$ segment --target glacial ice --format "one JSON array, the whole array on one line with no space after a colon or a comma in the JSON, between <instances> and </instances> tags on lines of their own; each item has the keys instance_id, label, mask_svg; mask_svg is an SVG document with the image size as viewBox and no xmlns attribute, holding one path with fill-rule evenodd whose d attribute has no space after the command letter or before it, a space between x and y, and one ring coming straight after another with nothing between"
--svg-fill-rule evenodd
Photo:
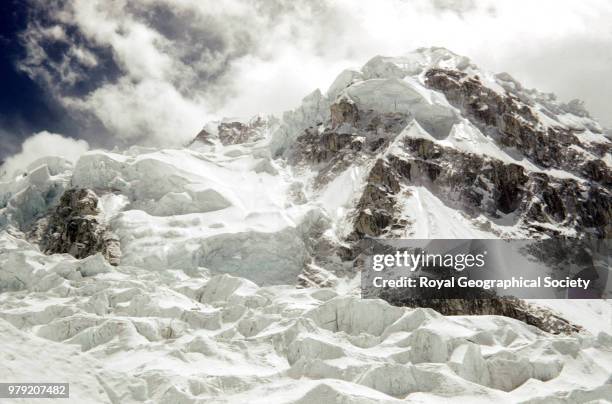
<instances>
[{"instance_id":1,"label":"glacial ice","mask_svg":"<svg viewBox=\"0 0 612 404\"><path fill-rule=\"evenodd\" d=\"M430 402L488 401L511 402L554 399L561 390L568 396L603 400L610 395L609 371L612 360L609 335L551 335L513 319L492 316L447 318L431 310L394 307L380 300L365 300L337 289L296 289L284 286L261 287L245 279L199 271L188 276L184 272L167 269L153 271L121 265L108 273L97 257L80 261L30 251L28 264L21 264L17 276L25 280L25 289L0 294L1 359L5 365L0 371L2 378L50 380L57 376L71 383L72 400L133 403L149 400L162 403L242 402L257 398L264 389L272 402L309 403L319 399L342 400L348 403L397 401L407 398ZM48 365L24 369L33 350ZM3 234L3 247L16 247L20 241ZM56 274L61 283L47 284L46 275Z\"/></svg>"},{"instance_id":2,"label":"glacial ice","mask_svg":"<svg viewBox=\"0 0 612 404\"><path fill-rule=\"evenodd\" d=\"M467 70L476 69L468 60L441 49L421 50L401 58L374 57L361 71L345 70L325 94L315 91L259 140L237 145L195 144L187 148L159 150L134 147L120 152L90 151L74 164L58 158L45 158L30 165L24 173L0 185L0 380L70 382L70 402L149 403L390 403L403 402L536 403L603 402L612 396L612 306L608 301L542 302L586 329L580 334L552 335L514 319L496 316L443 316L431 309L394 307L381 300L362 300L358 293L358 279L335 277L329 287L296 289L294 285L303 268L318 269L310 254L319 239L340 240L350 232L351 217L369 168L351 163L328 183L314 188L312 171L301 172L277 160L303 129L328 121L330 103L347 95L363 108L408 112L417 120L399 136L425 137L467 152L482 152L500 159L512 158L466 121L441 96L422 87L419 76L427 65ZM112 267L98 254L79 260L65 254L44 255L23 231L56 204L63 191L71 187L90 187L98 192L101 217L120 238L123 256L120 266ZM511 222L491 224L453 210L424 186L406 188L400 208L410 224L407 236L418 238L483 238L517 234Z\"/></svg>"}]
</instances>

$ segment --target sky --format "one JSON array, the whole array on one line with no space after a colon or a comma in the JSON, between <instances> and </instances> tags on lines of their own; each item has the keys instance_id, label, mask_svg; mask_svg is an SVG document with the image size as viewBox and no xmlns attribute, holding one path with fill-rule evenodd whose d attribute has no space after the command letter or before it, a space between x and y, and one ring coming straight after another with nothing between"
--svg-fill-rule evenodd
<instances>
[{"instance_id":1,"label":"sky","mask_svg":"<svg viewBox=\"0 0 612 404\"><path fill-rule=\"evenodd\" d=\"M375 55L399 56L422 46L442 46L468 57L484 69L511 74L526 86L557 94L561 100L583 99L588 110L606 126L612 126L612 79L612 3L608 0L383 0L372 1L324 0L4 0L0 26L0 159L35 158L28 151L55 147L60 154L71 141L76 151L94 147L122 147L134 144L165 146L183 144L193 137L207 121L225 116L246 117L259 113L278 113L296 107L303 97L318 87L324 91L344 68L361 66Z\"/></svg>"}]
</instances>

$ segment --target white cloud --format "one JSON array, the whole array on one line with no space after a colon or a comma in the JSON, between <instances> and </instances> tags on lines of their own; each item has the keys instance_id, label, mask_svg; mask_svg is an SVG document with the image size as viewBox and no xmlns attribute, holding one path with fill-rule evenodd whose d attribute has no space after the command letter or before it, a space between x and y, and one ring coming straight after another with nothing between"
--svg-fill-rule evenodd
<instances>
[{"instance_id":1,"label":"white cloud","mask_svg":"<svg viewBox=\"0 0 612 404\"><path fill-rule=\"evenodd\" d=\"M144 143L151 143L165 145L174 145L184 143L187 139L191 139L207 119L206 110L200 100L194 99L188 99L180 94L170 83L149 79L134 83L123 77L118 83L104 85L96 90L84 99L72 98L65 100L69 106L85 111L94 112L112 133L116 133L122 139Z\"/></svg>"},{"instance_id":2,"label":"white cloud","mask_svg":"<svg viewBox=\"0 0 612 404\"><path fill-rule=\"evenodd\" d=\"M141 0L137 1L69 0L66 7L59 9L40 2L56 25L74 25L91 44L110 50L120 72L120 78L99 85L85 96L66 93L64 87L87 78L86 67L101 65L95 53L76 41L61 63L45 64L44 41L55 40L69 43L64 30L32 24L26 37L30 54L23 67L34 76L43 77L60 101L72 109L93 114L106 126L111 134L125 142L177 145L192 137L209 118L224 116L241 116L285 110L296 106L302 98L316 88L325 90L342 68L362 65L376 54L400 55L421 46L443 46L470 57L483 67L496 71L507 71L528 85L556 92L566 98L583 98L605 123L612 124L612 113L607 105L612 93L612 87L600 85L607 81L612 50L612 31L608 28L612 15L612 3L606 0L518 0L386 0L363 2L348 0L315 0L298 2L279 0L230 1L194 0Z\"/></svg>"},{"instance_id":3,"label":"white cloud","mask_svg":"<svg viewBox=\"0 0 612 404\"><path fill-rule=\"evenodd\" d=\"M321 12L308 14L308 18L294 26L298 20L288 13L285 23L262 33L263 50L235 61L227 76L239 89L221 111L237 116L243 110L253 113L257 106L273 111L295 105L307 93L317 87L325 89L343 67L360 66L375 55L400 55L422 46L444 46L457 53L467 55L484 68L498 72L508 71L529 86L555 92L567 99L582 97L602 121L612 124L612 112L608 104L612 91L608 84L609 68L612 62L612 31L606 21L612 20L612 3L604 0L587 0L579 2L564 0L517 1L513 0L434 1L424 0L385 0L373 2L357 2L350 0L325 1Z\"/></svg>"},{"instance_id":4,"label":"white cloud","mask_svg":"<svg viewBox=\"0 0 612 404\"><path fill-rule=\"evenodd\" d=\"M40 158L48 156L55 156L62 157L69 161L74 162L84 153L89 150L89 146L87 142L83 140L77 140L44 131L33 135L23 142L20 152L8 158L0 168L0 173L7 175L13 175L21 171L25 171L28 166Z\"/></svg>"}]
</instances>

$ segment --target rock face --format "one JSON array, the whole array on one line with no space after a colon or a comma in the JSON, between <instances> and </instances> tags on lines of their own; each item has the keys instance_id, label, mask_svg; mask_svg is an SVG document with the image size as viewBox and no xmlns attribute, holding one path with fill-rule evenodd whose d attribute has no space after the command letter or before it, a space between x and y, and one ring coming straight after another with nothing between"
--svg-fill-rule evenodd
<instances>
[{"instance_id":1,"label":"rock face","mask_svg":"<svg viewBox=\"0 0 612 404\"><path fill-rule=\"evenodd\" d=\"M507 73L492 75L480 70L466 58L440 48L431 48L400 58L375 57L359 71L344 71L333 83L326 95L318 90L306 97L299 108L285 114L277 131L258 118L247 123L227 122L208 127L195 140L224 145L245 144L263 137L262 127L271 130L271 155L287 158L281 162L293 172L306 174L290 190L292 197L290 204L307 205L313 201L329 208L324 216L336 221L331 229L324 226L309 241L311 262L306 262L298 281L301 286L328 285L332 277L359 271L364 256L360 241L373 238L488 238L593 237L601 239L612 237L612 145L600 125L591 119L579 100L561 104L551 95L524 88ZM553 332L572 331L571 325L548 325L519 302L493 298L482 302L460 300L448 304L433 297L418 303L448 314L499 314L517 318Z\"/></svg>"},{"instance_id":2,"label":"rock face","mask_svg":"<svg viewBox=\"0 0 612 404\"><path fill-rule=\"evenodd\" d=\"M478 76L472 76L456 70L434 68L427 71L425 75L425 84L431 88L443 92L450 103L463 111L470 120L484 131L499 137L499 141L503 146L515 148L544 168L556 168L581 175L607 186L612 185L610 171L601 160L585 159L585 151L601 158L611 150L609 144L601 143L595 145L580 141L576 134L584 130L564 127L560 125L545 126L534 112L528 99L519 99L521 94L515 91L502 95L487 87L481 82ZM589 117L579 101L574 100L564 107L569 112L580 117ZM578 146L577 150L571 146Z\"/></svg>"},{"instance_id":3,"label":"rock face","mask_svg":"<svg viewBox=\"0 0 612 404\"><path fill-rule=\"evenodd\" d=\"M368 176L366 185L361 198L358 203L358 212L355 222L355 231L360 236L380 236L383 230L389 227L393 221L393 215L395 204L394 196L399 192L400 188L399 182L396 176L394 176L388 163L381 159L376 161Z\"/></svg>"},{"instance_id":4,"label":"rock face","mask_svg":"<svg viewBox=\"0 0 612 404\"><path fill-rule=\"evenodd\" d=\"M595 182L587 183L574 178L560 178L541 172L529 172L519 165L460 152L451 148L441 146L425 139L406 138L401 142L409 157L389 157L390 167L395 176L407 182L427 185L456 208L462 210L469 215L476 215L485 212L490 218L497 218L512 213L521 218L524 227L534 234L541 233L557 236L561 234L555 228L572 228L583 234L589 234L598 238L609 238L612 220L612 195L609 188ZM542 223L553 223L556 227L544 228Z\"/></svg>"},{"instance_id":5,"label":"rock face","mask_svg":"<svg viewBox=\"0 0 612 404\"><path fill-rule=\"evenodd\" d=\"M330 115L334 116L327 123L305 129L288 151L288 161L295 166L308 166L317 165L317 175L314 186L320 188L326 184L349 166L357 164L371 164L377 154L384 150L411 120L409 115L399 112L389 112L381 113L371 110L360 110L357 105L342 99L330 106Z\"/></svg>"},{"instance_id":6,"label":"rock face","mask_svg":"<svg viewBox=\"0 0 612 404\"><path fill-rule=\"evenodd\" d=\"M551 236L575 232L601 238L609 238L612 234L612 196L611 186L612 171L603 159L611 150L610 142L588 142L580 140L577 134L585 130L559 125L545 124L524 95L516 90L503 95L485 86L478 77L457 70L431 69L425 73L425 85L444 94L450 103L461 110L475 126L498 144L500 148L520 153L532 162L534 169L526 169L524 165L501 160L494 155L481 155L437 143L435 139L409 134L400 137L400 132L411 132L407 128L417 125L407 113L360 110L359 104L341 97L331 105L329 124L308 129L298 138L291 156L294 163L306 162L319 164L317 180L322 184L350 165L367 164L371 167L354 215L355 238L366 236L393 236L393 229L405 227L406 223L399 215L398 202L407 186L425 186L447 204L469 216L477 216L484 213L494 221L506 215L515 215L520 226L535 235L547 234ZM581 104L574 102L558 111L575 110ZM563 171L562 175L556 175L555 170Z\"/></svg>"},{"instance_id":7,"label":"rock face","mask_svg":"<svg viewBox=\"0 0 612 404\"><path fill-rule=\"evenodd\" d=\"M225 146L257 141L263 137L264 131L269 123L268 120L260 116L258 116L247 122L229 121L219 122L215 127L207 127L201 130L191 142L189 146L199 143L207 145L213 145L215 140Z\"/></svg>"},{"instance_id":8,"label":"rock face","mask_svg":"<svg viewBox=\"0 0 612 404\"><path fill-rule=\"evenodd\" d=\"M346 99L343 99L331 105L331 124L332 128L336 128L345 123L353 125L358 121L359 117L358 109L354 102L352 102Z\"/></svg>"},{"instance_id":9,"label":"rock face","mask_svg":"<svg viewBox=\"0 0 612 404\"><path fill-rule=\"evenodd\" d=\"M408 123L410 117L400 113L379 113L364 111L351 115L360 117L352 125L343 120L341 130L331 121L328 126L307 129L297 140L288 160L294 164L317 164L316 186L323 186L351 165L362 164L370 168L354 214L354 234L349 238L355 240L365 236L374 237L393 237L396 230L406 228L408 221L402 215L398 203L407 193L406 188L412 186L424 186L451 207L473 218L484 213L492 221L507 215L514 215L519 226L535 236L543 234L554 236L569 232L577 232L599 238L609 238L612 234L612 193L606 179L611 171L602 160L590 160L582 166L591 168L590 179L586 181L577 176L567 175L557 176L545 171L530 171L521 165L456 149L425 138L399 135L402 130L416 123ZM568 161L561 156L555 165L571 170L573 166L567 167ZM356 105L343 103L351 106L351 111L357 111ZM344 109L333 104L331 110Z\"/></svg>"},{"instance_id":10,"label":"rock face","mask_svg":"<svg viewBox=\"0 0 612 404\"><path fill-rule=\"evenodd\" d=\"M111 265L120 265L121 253L119 239L109 231L99 220L98 197L91 189L70 189L64 192L56 209L47 219L47 225L43 232L41 242L41 248L46 254L67 253L77 258L84 258L101 252Z\"/></svg>"},{"instance_id":11,"label":"rock face","mask_svg":"<svg viewBox=\"0 0 612 404\"><path fill-rule=\"evenodd\" d=\"M265 125L265 122L262 118L258 117L248 123L234 122L221 123L218 127L218 136L223 145L236 144L244 143L248 141L252 141L257 140L257 130Z\"/></svg>"},{"instance_id":12,"label":"rock face","mask_svg":"<svg viewBox=\"0 0 612 404\"><path fill-rule=\"evenodd\" d=\"M355 73L342 86L335 85L327 119L303 130L287 153L290 165L314 171L314 190L323 189L346 170L356 166L365 171L353 208L348 215L353 229L330 252L346 262L351 262L357 272L362 264L360 240L375 237L389 238L408 237L415 216L423 213L407 211L405 201L411 197L414 188L425 189L446 206L469 220L478 220L482 230L498 237L535 238L546 236L609 238L612 234L612 171L606 161L610 157L611 143L601 135L601 128L591 120L580 102L558 103L551 97L524 88L507 74L497 75L494 82L479 79L475 66L464 63L454 69L427 66L422 71L422 88L417 91L410 80L399 82L403 77L412 75L410 63L389 61L384 58L368 63L361 74ZM519 300L494 297L490 299L466 300L423 299L417 302L391 301L395 304L434 308L444 314L494 314L512 317L554 333L575 332L576 327L546 310L529 305ZM318 278L327 279L326 274L311 267L303 275L316 285ZM462 120L450 119L444 109L459 110ZM374 95L370 97L363 89L370 89ZM568 121L562 117L573 114Z\"/></svg>"}]
</instances>

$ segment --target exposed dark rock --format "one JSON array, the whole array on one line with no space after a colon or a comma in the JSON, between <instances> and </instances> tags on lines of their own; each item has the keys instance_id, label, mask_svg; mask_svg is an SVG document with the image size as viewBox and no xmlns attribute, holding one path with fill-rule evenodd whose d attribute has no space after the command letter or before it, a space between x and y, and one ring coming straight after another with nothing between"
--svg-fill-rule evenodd
<instances>
[{"instance_id":1,"label":"exposed dark rock","mask_svg":"<svg viewBox=\"0 0 612 404\"><path fill-rule=\"evenodd\" d=\"M381 186L391 194L396 194L400 189L399 181L390 168L386 162L381 159L378 159L370 171L368 179L368 183L377 185Z\"/></svg>"},{"instance_id":2,"label":"exposed dark rock","mask_svg":"<svg viewBox=\"0 0 612 404\"><path fill-rule=\"evenodd\" d=\"M523 185L527 182L528 178L523 167L515 164L506 164L496 161L492 161L485 169L482 175L489 176L495 188L495 200L497 209L501 212L505 214L515 211L519 207L523 193Z\"/></svg>"},{"instance_id":3,"label":"exposed dark rock","mask_svg":"<svg viewBox=\"0 0 612 404\"><path fill-rule=\"evenodd\" d=\"M612 220L612 193L609 188L595 183L582 182L571 178L560 178L537 172L526 172L522 166L458 151L449 147L443 147L425 139L407 139L404 142L405 149L413 159L388 158L391 166L412 184L427 185L443 200L468 214L486 213L493 218L498 217L502 214L514 213L519 217L525 217L524 225L529 228L531 221L542 223L551 223L573 229L583 234L590 234L600 238L609 237ZM550 235L554 235L552 230L539 228L538 230ZM408 164L410 168L410 176L406 175Z\"/></svg>"},{"instance_id":4,"label":"exposed dark rock","mask_svg":"<svg viewBox=\"0 0 612 404\"><path fill-rule=\"evenodd\" d=\"M477 76L470 76L463 72L435 68L426 72L426 85L445 94L450 103L464 111L466 116L485 133L492 133L499 137L499 142L506 147L516 148L536 164L546 168L558 168L606 185L610 185L610 171L601 160L591 160L585 164L588 155L570 147L574 145L602 158L609 146L599 143L582 143L575 134L580 131L560 126L545 126L532 110L529 101L507 90L504 96L483 85ZM575 100L562 107L558 113L569 112L580 116L589 117L579 101Z\"/></svg>"},{"instance_id":5,"label":"exposed dark rock","mask_svg":"<svg viewBox=\"0 0 612 404\"><path fill-rule=\"evenodd\" d=\"M395 175L386 162L379 158L371 170L367 179L367 183L360 199L357 205L357 215L355 221L355 230L358 235L377 236L382 235L385 229L392 224L393 214L395 207L395 202L393 195L397 194L400 190L399 182Z\"/></svg>"},{"instance_id":6,"label":"exposed dark rock","mask_svg":"<svg viewBox=\"0 0 612 404\"><path fill-rule=\"evenodd\" d=\"M373 211L370 209L364 209L360 210L355 221L355 231L359 234L375 237L382 235L384 230L392 223L392 215L384 209L377 209Z\"/></svg>"},{"instance_id":7,"label":"exposed dark rock","mask_svg":"<svg viewBox=\"0 0 612 404\"><path fill-rule=\"evenodd\" d=\"M406 114L360 110L354 103L344 100L331 105L331 121L306 129L289 151L289 163L318 170L314 188L326 183L348 167L360 165L371 167L352 216L353 230L342 243L327 242L318 251L351 264L354 272L363 265L362 240L379 237L388 238L404 236L411 223L408 212L402 211L402 199L408 196L412 185L425 187L445 204L469 217L487 217L492 224L499 219L511 221L535 237L575 234L608 239L612 234L612 192L610 188L610 170L601 159L611 149L608 143L581 143L577 136L578 130L561 126L545 127L532 108L532 100L521 95L522 87L510 78L506 79L507 94L501 94L483 85L479 78L459 71L432 69L426 73L426 82L429 87L444 93L450 103L461 110L486 135L506 149L510 155L525 156L544 170L527 170L521 165L463 151L423 138L396 138L413 119ZM392 304L431 307L447 315L483 314L513 317L551 333L566 333L578 331L578 327L548 311L516 299L491 296L476 299L424 299L417 301L397 301ZM314 267L304 270L303 286L325 284L325 277ZM566 175L556 176L545 168L555 168L573 174L578 178Z\"/></svg>"},{"instance_id":8,"label":"exposed dark rock","mask_svg":"<svg viewBox=\"0 0 612 404\"><path fill-rule=\"evenodd\" d=\"M121 254L119 239L109 231L99 220L98 197L91 189L70 189L64 192L56 209L47 219L47 224L40 241L41 248L46 254L67 253L77 258L83 258L101 252L111 265L119 265Z\"/></svg>"},{"instance_id":9,"label":"exposed dark rock","mask_svg":"<svg viewBox=\"0 0 612 404\"><path fill-rule=\"evenodd\" d=\"M224 145L228 145L239 144L259 140L263 135L261 131L267 124L266 120L261 117L257 117L247 123L244 123L236 121L230 122L221 122L217 127L217 134L216 138ZM199 142L208 145L213 145L214 143L215 136L205 129L202 129L194 139L189 144L189 146Z\"/></svg>"},{"instance_id":10,"label":"exposed dark rock","mask_svg":"<svg viewBox=\"0 0 612 404\"><path fill-rule=\"evenodd\" d=\"M591 160L586 162L582 166L582 172L584 176L592 180L600 183L607 186L612 186L612 172L607 166L603 160Z\"/></svg>"},{"instance_id":11,"label":"exposed dark rock","mask_svg":"<svg viewBox=\"0 0 612 404\"><path fill-rule=\"evenodd\" d=\"M258 117L250 122L245 124L240 122L224 122L218 125L218 133L219 139L223 145L239 144L257 140L260 134L257 129L261 129L265 125L265 121L260 117Z\"/></svg>"},{"instance_id":12,"label":"exposed dark rock","mask_svg":"<svg viewBox=\"0 0 612 404\"><path fill-rule=\"evenodd\" d=\"M350 125L354 125L358 122L359 118L359 112L356 104L353 102L346 99L341 99L341 100L331 105L330 109L331 113L331 125L332 129L334 129L347 122Z\"/></svg>"},{"instance_id":13,"label":"exposed dark rock","mask_svg":"<svg viewBox=\"0 0 612 404\"><path fill-rule=\"evenodd\" d=\"M318 174L315 180L315 189L327 183L338 174L350 166L361 163L368 164L375 155L385 148L394 137L408 124L410 117L403 113L378 113L371 110L365 110L349 114L350 118L336 128L329 122L327 126L322 126L307 128L296 140L288 154L289 161L292 165L310 167L316 163L318 170ZM346 106L346 110L353 108ZM347 105L353 105L346 101Z\"/></svg>"},{"instance_id":14,"label":"exposed dark rock","mask_svg":"<svg viewBox=\"0 0 612 404\"><path fill-rule=\"evenodd\" d=\"M501 143L523 152L543 167L556 167L591 180L591 182L552 176L543 172L527 171L523 166L461 151L422 138L405 138L399 144L403 152L386 153L384 159L376 156L393 142L396 137L411 119L404 114L358 111L357 106L348 100L339 101L331 107L333 117L326 127L309 128L298 138L291 151L289 161L295 165L317 163L318 172L314 186L325 184L351 165L368 164L375 158L379 159L371 169L353 217L355 233L349 236L350 240L399 234L408 221L400 216L396 201L403 196L402 186L420 185L426 187L446 204L471 216L484 214L493 220L512 213L518 224L533 232L557 235L562 228L600 237L609 237L612 213L610 206L612 195L609 187L611 172L602 160L585 160L580 148L591 148L594 154L603 155L610 150L606 144L582 145L571 130L560 127L544 128L529 106L513 94L502 95L484 86L479 79L458 71L432 69L426 76L428 85L445 93L450 102L465 110L475 123ZM544 226L545 222L556 226ZM579 148L569 147L576 144Z\"/></svg>"}]
</instances>

